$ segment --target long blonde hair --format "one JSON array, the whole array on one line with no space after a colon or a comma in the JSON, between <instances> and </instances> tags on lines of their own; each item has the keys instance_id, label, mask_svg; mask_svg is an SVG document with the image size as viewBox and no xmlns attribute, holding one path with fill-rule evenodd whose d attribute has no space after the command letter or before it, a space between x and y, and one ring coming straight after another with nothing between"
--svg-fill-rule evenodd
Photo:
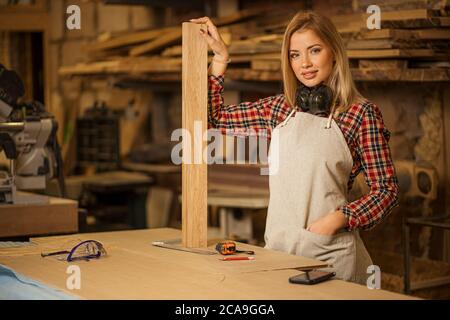
<instances>
[{"instance_id":1,"label":"long blonde hair","mask_svg":"<svg viewBox=\"0 0 450 320\"><path fill-rule=\"evenodd\" d=\"M351 75L350 69L345 47L342 39L333 23L328 18L313 12L300 12L295 15L289 23L285 32L282 48L281 58L284 92L285 97L290 106L295 106L295 93L298 86L299 82L291 66L289 54L291 36L296 32L302 30L313 30L331 50L333 54L335 62L327 84L333 91L334 100L332 112L338 111L340 113L345 111L354 103L359 103L365 100L361 95L356 88Z\"/></svg>"}]
</instances>

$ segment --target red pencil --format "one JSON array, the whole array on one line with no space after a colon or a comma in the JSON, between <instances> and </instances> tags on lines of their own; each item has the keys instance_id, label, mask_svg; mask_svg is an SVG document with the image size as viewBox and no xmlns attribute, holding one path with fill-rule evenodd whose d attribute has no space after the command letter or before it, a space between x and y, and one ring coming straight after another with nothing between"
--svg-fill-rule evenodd
<instances>
[{"instance_id":1,"label":"red pencil","mask_svg":"<svg viewBox=\"0 0 450 320\"><path fill-rule=\"evenodd\" d=\"M244 256L246 257L226 257L222 259L219 260L225 261L229 261L246 260L254 260L254 257L250 257Z\"/></svg>"}]
</instances>

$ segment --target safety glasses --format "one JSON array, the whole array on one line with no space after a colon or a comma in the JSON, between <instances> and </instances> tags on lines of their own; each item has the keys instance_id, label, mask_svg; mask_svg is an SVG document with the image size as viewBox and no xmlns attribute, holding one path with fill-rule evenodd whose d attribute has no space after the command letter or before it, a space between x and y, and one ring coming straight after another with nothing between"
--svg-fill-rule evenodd
<instances>
[{"instance_id":1,"label":"safety glasses","mask_svg":"<svg viewBox=\"0 0 450 320\"><path fill-rule=\"evenodd\" d=\"M80 260L89 261L92 259L97 259L103 256L108 255L103 245L99 242L95 240L86 240L81 242L76 245L70 250L63 250L54 252L46 253L41 253L42 257L56 256L60 256L57 260L64 260L68 262L76 261Z\"/></svg>"}]
</instances>

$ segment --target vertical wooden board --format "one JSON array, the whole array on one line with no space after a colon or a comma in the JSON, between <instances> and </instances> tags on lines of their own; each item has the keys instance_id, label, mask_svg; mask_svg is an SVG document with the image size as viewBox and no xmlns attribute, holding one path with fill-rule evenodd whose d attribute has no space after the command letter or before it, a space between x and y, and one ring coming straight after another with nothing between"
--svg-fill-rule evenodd
<instances>
[{"instance_id":1,"label":"vertical wooden board","mask_svg":"<svg viewBox=\"0 0 450 320\"><path fill-rule=\"evenodd\" d=\"M201 137L207 128L207 44L200 34L200 25L189 23L183 23L182 30L182 127L189 133L188 137L183 137L182 191L182 239L184 247L207 247L207 164L200 158L200 163L195 163L195 149L204 150L206 144ZM196 121L201 121L201 125L195 130ZM188 157L188 149L191 151ZM191 147L187 148L189 142ZM195 147L194 143L199 144Z\"/></svg>"},{"instance_id":2,"label":"vertical wooden board","mask_svg":"<svg viewBox=\"0 0 450 320\"><path fill-rule=\"evenodd\" d=\"M443 103L444 141L445 177L442 179L443 181L445 192L445 211L448 215L450 212L450 148L450 84L447 83L442 86L443 94ZM445 229L444 233L443 260L450 262L450 231Z\"/></svg>"},{"instance_id":3,"label":"vertical wooden board","mask_svg":"<svg viewBox=\"0 0 450 320\"><path fill-rule=\"evenodd\" d=\"M49 32L48 26L43 33L43 44L44 56L43 60L44 68L43 66L44 72L44 102L47 108L47 110L51 110L52 106L51 105L51 89L53 84L51 80L51 72L56 72L56 70L51 70L50 63L50 59L51 59L50 55Z\"/></svg>"}]
</instances>

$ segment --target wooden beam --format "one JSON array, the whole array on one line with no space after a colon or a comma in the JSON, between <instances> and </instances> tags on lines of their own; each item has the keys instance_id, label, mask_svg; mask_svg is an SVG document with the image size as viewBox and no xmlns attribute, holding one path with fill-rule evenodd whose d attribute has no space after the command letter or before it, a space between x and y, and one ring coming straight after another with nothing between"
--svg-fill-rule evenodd
<instances>
[{"instance_id":1,"label":"wooden beam","mask_svg":"<svg viewBox=\"0 0 450 320\"><path fill-rule=\"evenodd\" d=\"M436 56L435 52L431 49L377 49L373 50L347 50L347 54L348 58L396 58L419 57L434 57Z\"/></svg>"},{"instance_id":2,"label":"wooden beam","mask_svg":"<svg viewBox=\"0 0 450 320\"><path fill-rule=\"evenodd\" d=\"M445 199L444 197L445 205L445 212L450 213L450 151L450 84L448 83L442 87L443 97L442 96L443 105L443 120L444 152L445 152L444 156L446 161L445 170L445 176L443 179L443 183L445 187ZM444 261L450 262L450 230L446 230L444 233L443 258Z\"/></svg>"},{"instance_id":3,"label":"wooden beam","mask_svg":"<svg viewBox=\"0 0 450 320\"><path fill-rule=\"evenodd\" d=\"M411 289L412 291L416 291L422 289L431 288L439 286L442 286L450 284L450 277L446 276L448 277L441 277L434 279L424 280L419 282L415 282L411 283Z\"/></svg>"},{"instance_id":4,"label":"wooden beam","mask_svg":"<svg viewBox=\"0 0 450 320\"><path fill-rule=\"evenodd\" d=\"M393 81L416 82L450 82L450 71L444 68L436 69L429 68L407 69L360 69L352 68L351 70L354 81Z\"/></svg>"},{"instance_id":5,"label":"wooden beam","mask_svg":"<svg viewBox=\"0 0 450 320\"><path fill-rule=\"evenodd\" d=\"M75 75L102 74L124 74L128 73L131 74L150 73L181 72L181 59L177 58L144 57L142 58L124 58L108 61L101 61L89 63L81 63L71 66L60 67L58 72L60 76Z\"/></svg>"},{"instance_id":6,"label":"wooden beam","mask_svg":"<svg viewBox=\"0 0 450 320\"><path fill-rule=\"evenodd\" d=\"M96 51L108 50L120 47L132 45L144 42L148 42L154 39L164 35L165 33L180 29L177 27L169 27L167 28L150 30L146 31L142 31L123 35L119 36L103 41L99 41L95 43L89 45L88 50L93 52Z\"/></svg>"},{"instance_id":7,"label":"wooden beam","mask_svg":"<svg viewBox=\"0 0 450 320\"><path fill-rule=\"evenodd\" d=\"M251 62L251 69L254 70L276 71L282 70L281 69L281 60L272 60L256 59L252 59Z\"/></svg>"},{"instance_id":8,"label":"wooden beam","mask_svg":"<svg viewBox=\"0 0 450 320\"><path fill-rule=\"evenodd\" d=\"M34 0L32 4L21 3L15 4L2 5L1 8L2 13L24 13L22 12L29 13L35 13L44 12L48 11L48 1L46 0Z\"/></svg>"},{"instance_id":9,"label":"wooden beam","mask_svg":"<svg viewBox=\"0 0 450 320\"><path fill-rule=\"evenodd\" d=\"M43 33L43 59L44 81L44 102L47 107L49 111L53 111L53 106L51 103L51 95L52 81L51 72L56 72L56 70L52 70L50 62L51 57L50 50L50 40L49 29L47 28ZM62 127L60 124L60 131Z\"/></svg>"},{"instance_id":10,"label":"wooden beam","mask_svg":"<svg viewBox=\"0 0 450 320\"><path fill-rule=\"evenodd\" d=\"M207 128L207 56L207 44L200 34L200 25L185 22L182 26L182 121L183 127L193 139L186 139L189 137L183 137L182 191L182 240L184 247L207 247L207 165L201 158L206 145L202 138ZM196 131L195 125L200 120L200 124ZM193 149L194 152L186 152ZM190 157L191 162L187 163ZM193 148L188 148L189 144Z\"/></svg>"},{"instance_id":11,"label":"wooden beam","mask_svg":"<svg viewBox=\"0 0 450 320\"><path fill-rule=\"evenodd\" d=\"M360 59L358 62L359 68L364 69L406 69L408 66L408 61L406 60L392 59L372 59L368 60L364 59Z\"/></svg>"},{"instance_id":12,"label":"wooden beam","mask_svg":"<svg viewBox=\"0 0 450 320\"><path fill-rule=\"evenodd\" d=\"M177 42L181 37L181 30L177 29L168 32L150 42L137 46L130 50L129 53L130 56L139 56L148 53L153 52L156 50L161 49L167 46Z\"/></svg>"},{"instance_id":13,"label":"wooden beam","mask_svg":"<svg viewBox=\"0 0 450 320\"><path fill-rule=\"evenodd\" d=\"M47 13L35 12L20 12L12 13L0 12L0 30L13 31L24 31L28 32L37 31L43 31L47 29L49 24L49 16Z\"/></svg>"},{"instance_id":14,"label":"wooden beam","mask_svg":"<svg viewBox=\"0 0 450 320\"><path fill-rule=\"evenodd\" d=\"M398 39L407 40L411 39L430 40L443 40L450 39L450 30L447 29L432 28L428 29L407 30L401 29L386 29L372 30L361 32L358 38L365 39Z\"/></svg>"}]
</instances>

